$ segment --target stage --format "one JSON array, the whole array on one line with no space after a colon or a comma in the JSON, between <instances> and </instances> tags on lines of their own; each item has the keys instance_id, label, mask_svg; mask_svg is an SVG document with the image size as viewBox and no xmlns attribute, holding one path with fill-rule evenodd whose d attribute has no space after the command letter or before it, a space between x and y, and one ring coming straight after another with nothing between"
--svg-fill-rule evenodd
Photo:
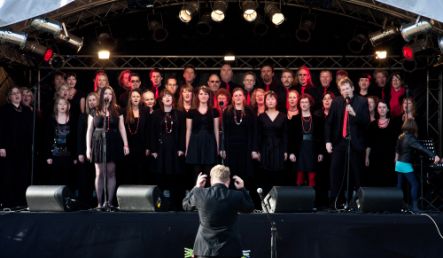
<instances>
[{"instance_id":1,"label":"stage","mask_svg":"<svg viewBox=\"0 0 443 258\"><path fill-rule=\"evenodd\" d=\"M10 258L19 257L47 258L54 257L92 258L103 257L128 257L132 258L145 257L172 258L185 257L185 248L192 248L198 225L198 213L146 213L79 211L75 212L45 213L15 212L0 212L0 257ZM297 213L275 214L271 215L278 227L278 257L317 258L375 257L380 258L427 257L432 258L443 257L443 240L438 235L436 228L430 219L422 215L400 214L375 214L319 212L317 213ZM239 216L239 224L244 250L249 250L250 257L270 257L270 227L265 214L248 214ZM443 229L443 216L439 213L430 214L439 226Z\"/></svg>"}]
</instances>

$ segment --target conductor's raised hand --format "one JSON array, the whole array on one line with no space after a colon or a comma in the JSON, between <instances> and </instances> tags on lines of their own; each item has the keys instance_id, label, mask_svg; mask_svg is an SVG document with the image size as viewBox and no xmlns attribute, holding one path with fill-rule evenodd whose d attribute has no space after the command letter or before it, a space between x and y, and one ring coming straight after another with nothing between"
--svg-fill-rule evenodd
<instances>
[{"instance_id":1,"label":"conductor's raised hand","mask_svg":"<svg viewBox=\"0 0 443 258\"><path fill-rule=\"evenodd\" d=\"M204 188L206 184L207 180L207 175L202 173L203 172L200 172L197 179L195 187L197 187Z\"/></svg>"},{"instance_id":2,"label":"conductor's raised hand","mask_svg":"<svg viewBox=\"0 0 443 258\"><path fill-rule=\"evenodd\" d=\"M234 185L236 188L236 189L240 190L240 189L244 188L244 182L239 176L235 175L234 177L233 175Z\"/></svg>"}]
</instances>

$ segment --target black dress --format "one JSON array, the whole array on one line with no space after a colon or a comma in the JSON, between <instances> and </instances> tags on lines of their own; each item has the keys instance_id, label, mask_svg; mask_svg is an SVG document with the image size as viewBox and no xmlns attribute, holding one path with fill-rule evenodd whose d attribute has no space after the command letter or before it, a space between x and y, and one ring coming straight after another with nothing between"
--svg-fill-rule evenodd
<instances>
[{"instance_id":1,"label":"black dress","mask_svg":"<svg viewBox=\"0 0 443 258\"><path fill-rule=\"evenodd\" d=\"M381 129L378 125L378 120L373 121L369 124L368 135L368 147L371 148L369 159L370 159L370 164L368 173L365 177L367 186L395 186L396 182L395 165L395 149L397 140L399 133L398 127L395 122L391 119L387 127Z\"/></svg>"},{"instance_id":2,"label":"black dress","mask_svg":"<svg viewBox=\"0 0 443 258\"><path fill-rule=\"evenodd\" d=\"M217 147L216 140L214 132L214 124L213 119L219 117L219 113L216 109L212 108L208 108L208 110L205 114L201 114L197 109L193 109L188 112L187 117L188 119L192 119L192 130L187 152L186 161L188 164L203 165L211 165L216 164L217 160Z\"/></svg>"},{"instance_id":3,"label":"black dress","mask_svg":"<svg viewBox=\"0 0 443 258\"><path fill-rule=\"evenodd\" d=\"M92 163L100 163L104 162L103 157L104 146L104 142L101 136L104 130L106 137L106 161L107 163L116 161L121 160L124 154L123 151L123 144L122 139L120 135L119 128L119 116L114 116L110 115L105 117L101 115L94 111L92 114L93 118L93 122L94 130L92 138Z\"/></svg>"},{"instance_id":4,"label":"black dress","mask_svg":"<svg viewBox=\"0 0 443 258\"><path fill-rule=\"evenodd\" d=\"M125 125L130 152L125 158L125 163L124 172L120 175L122 179L122 184L142 184L146 183L146 177L144 174L148 173L143 168L143 164L145 160L145 153L147 149L149 149L148 143L150 126L149 128L149 121L150 115L147 107L140 106L139 113L139 117L134 119L132 123L125 123Z\"/></svg>"},{"instance_id":5,"label":"black dress","mask_svg":"<svg viewBox=\"0 0 443 258\"><path fill-rule=\"evenodd\" d=\"M256 134L257 138L255 146L257 147L253 148L260 153L261 157L261 165L265 171L280 171L284 169L284 153L287 152L287 119L285 114L280 111L273 122L270 118L266 112L259 115L257 119Z\"/></svg>"},{"instance_id":6,"label":"black dress","mask_svg":"<svg viewBox=\"0 0 443 258\"><path fill-rule=\"evenodd\" d=\"M231 108L227 109L223 114L224 149L226 152L226 164L230 169L232 175L238 175L243 178L252 176L253 172L253 165L251 157L251 153L253 149L254 139L254 129L255 117L251 109L246 107L244 111Z\"/></svg>"},{"instance_id":7,"label":"black dress","mask_svg":"<svg viewBox=\"0 0 443 258\"><path fill-rule=\"evenodd\" d=\"M3 203L4 207L12 207L26 205L25 195L26 189L31 183L32 126L32 111L27 107L21 105L17 108L13 105L9 103L0 108L0 149L6 149L6 158L0 158L0 203Z\"/></svg>"},{"instance_id":8,"label":"black dress","mask_svg":"<svg viewBox=\"0 0 443 258\"><path fill-rule=\"evenodd\" d=\"M160 109L153 111L151 122L152 123L151 142L151 152L159 154L156 160L156 164L155 173L160 174L175 175L183 173L183 166L181 158L178 157L178 151L185 152L185 136L186 132L185 115L184 113L175 109L171 110L171 112L165 112Z\"/></svg>"},{"instance_id":9,"label":"black dress","mask_svg":"<svg viewBox=\"0 0 443 258\"><path fill-rule=\"evenodd\" d=\"M75 142L76 136L73 124L73 120L69 119L69 121L63 124L58 123L55 117L51 117L47 124L45 139L46 147L46 159L52 159L52 163L49 167L50 172L50 183L57 185L69 185L73 191L74 190L75 180L73 173L73 161L75 160L76 150L76 146Z\"/></svg>"}]
</instances>

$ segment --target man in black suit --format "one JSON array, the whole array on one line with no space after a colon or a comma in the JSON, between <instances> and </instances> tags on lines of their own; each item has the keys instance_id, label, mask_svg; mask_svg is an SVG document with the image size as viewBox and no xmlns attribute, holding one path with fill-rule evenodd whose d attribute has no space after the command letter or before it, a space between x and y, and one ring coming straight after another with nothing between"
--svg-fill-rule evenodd
<instances>
[{"instance_id":1,"label":"man in black suit","mask_svg":"<svg viewBox=\"0 0 443 258\"><path fill-rule=\"evenodd\" d=\"M183 200L183 208L188 211L196 209L199 211L200 224L194 245L194 257L242 257L242 250L240 240L240 236L236 226L238 212L252 212L254 208L254 204L249 194L245 189L243 180L237 176L233 177L235 187L238 191L229 189L230 181L230 172L228 167L221 165L217 165L211 169L210 178L211 187L204 188L207 181L207 175L200 173L197 179L196 185Z\"/></svg>"},{"instance_id":2,"label":"man in black suit","mask_svg":"<svg viewBox=\"0 0 443 258\"><path fill-rule=\"evenodd\" d=\"M335 199L339 194L340 187L343 181L343 189L346 189L346 180L344 180L344 173L347 167L346 161L347 155L347 139L350 139L350 153L349 157L350 173L350 185L348 195L350 198L352 191L360 187L360 173L363 169L365 142L365 131L370 121L369 118L368 103L366 98L354 94L354 86L352 81L346 77L339 81L339 87L341 95L333 100L329 114L325 123L325 133L326 149L328 153L332 153L331 162L331 205L335 203Z\"/></svg>"}]
</instances>

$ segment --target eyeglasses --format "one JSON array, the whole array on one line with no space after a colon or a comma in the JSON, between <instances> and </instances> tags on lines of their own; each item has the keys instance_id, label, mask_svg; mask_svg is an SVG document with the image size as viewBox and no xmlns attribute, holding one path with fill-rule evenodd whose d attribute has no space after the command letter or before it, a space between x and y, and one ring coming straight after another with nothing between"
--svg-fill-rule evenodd
<instances>
[{"instance_id":1,"label":"eyeglasses","mask_svg":"<svg viewBox=\"0 0 443 258\"><path fill-rule=\"evenodd\" d=\"M141 81L139 80L131 80L132 83L139 83Z\"/></svg>"},{"instance_id":2,"label":"eyeglasses","mask_svg":"<svg viewBox=\"0 0 443 258\"><path fill-rule=\"evenodd\" d=\"M208 81L211 83L220 83L220 81L218 80L216 81Z\"/></svg>"}]
</instances>

